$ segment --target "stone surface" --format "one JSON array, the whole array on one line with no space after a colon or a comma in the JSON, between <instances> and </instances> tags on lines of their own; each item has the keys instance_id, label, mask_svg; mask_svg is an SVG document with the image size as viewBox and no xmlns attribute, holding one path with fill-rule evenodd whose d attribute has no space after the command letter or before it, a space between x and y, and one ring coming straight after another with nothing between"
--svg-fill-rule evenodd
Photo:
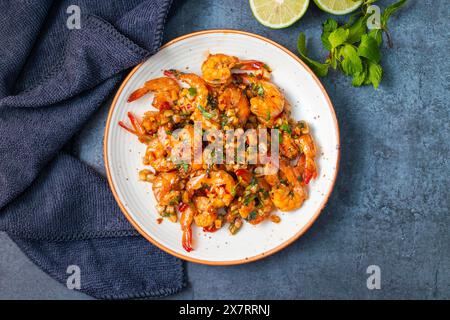
<instances>
[{"instance_id":1,"label":"stone surface","mask_svg":"<svg viewBox=\"0 0 450 320\"><path fill-rule=\"evenodd\" d=\"M335 106L341 132L342 151L340 171L336 186L327 206L318 220L304 236L286 249L266 259L246 265L227 267L213 267L187 263L189 286L184 292L170 298L203 299L231 299L358 298L366 299L381 298L450 298L450 194L449 190L450 156L449 104L450 66L448 55L450 48L450 35L448 28L450 6L447 0L413 1L390 21L394 49L384 49L382 63L385 73L381 87L375 91L371 87L353 88L348 78L332 72L323 82ZM254 20L247 1L188 0L176 2L168 19L165 41L196 30L216 28L232 28L253 32L270 38L295 51L297 33L303 30L310 39L309 49L313 56L321 57L320 25L328 16L311 4L308 12L301 21L284 30L271 30L260 25ZM4 234L0 234L0 298L90 298L78 292L71 291L50 278L30 262ZM84 160L103 173L102 144L103 130L109 103L103 108L79 136L74 151ZM368 265L378 265L381 269L381 290L368 290L366 286ZM380 1L382 5L393 1Z\"/></svg>"}]
</instances>

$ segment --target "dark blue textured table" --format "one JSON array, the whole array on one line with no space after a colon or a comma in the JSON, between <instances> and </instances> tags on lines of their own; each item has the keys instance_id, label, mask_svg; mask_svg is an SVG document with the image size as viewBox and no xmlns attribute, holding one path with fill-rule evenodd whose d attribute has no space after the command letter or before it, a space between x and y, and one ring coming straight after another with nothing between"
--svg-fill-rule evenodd
<instances>
[{"instance_id":1,"label":"dark blue textured table","mask_svg":"<svg viewBox=\"0 0 450 320\"><path fill-rule=\"evenodd\" d=\"M353 88L349 79L333 72L323 82L334 104L340 125L342 145L341 169L334 192L320 218L304 236L286 249L266 259L246 265L227 267L212 267L188 263L189 287L182 293L171 298L216 299L238 299L267 298L282 299L305 298L450 298L450 195L449 188L450 160L450 108L449 104L450 74L450 35L449 31L450 3L445 0L411 0L408 6L390 21L395 48L384 50L382 63L385 73L381 87L375 91L371 87ZM311 40L309 45L311 53L318 57L323 56L319 40L321 23L328 17L312 4L304 18L290 28L282 30L271 30L260 25L254 19L246 1L189 0L176 2L169 17L165 37L166 41L193 31L214 28L233 28L257 33L270 38L294 51L298 31L304 31ZM84 295L67 289L48 277L24 257L6 235L0 233L0 298L89 298ZM73 150L82 158L103 173L102 144L103 130L109 103L107 103L78 138ZM368 276L366 272L368 265L378 265L381 270L381 290L369 290L365 284ZM384 5L392 1L380 1Z\"/></svg>"}]
</instances>

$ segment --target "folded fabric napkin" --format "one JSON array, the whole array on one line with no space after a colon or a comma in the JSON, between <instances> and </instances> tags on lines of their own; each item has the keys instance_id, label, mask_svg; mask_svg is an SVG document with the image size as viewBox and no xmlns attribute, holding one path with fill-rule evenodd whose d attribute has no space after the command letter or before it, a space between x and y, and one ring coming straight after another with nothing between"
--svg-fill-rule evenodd
<instances>
[{"instance_id":1,"label":"folded fabric napkin","mask_svg":"<svg viewBox=\"0 0 450 320\"><path fill-rule=\"evenodd\" d=\"M87 0L53 1L49 0L31 1L3 0L0 5L0 229L6 231L31 260L51 276L63 283L68 279L67 269L71 264L80 267L81 291L97 298L139 298L163 296L175 293L184 288L185 280L182 262L154 247L136 233L121 213L112 196L105 180L89 167L64 151L72 138L105 100L113 94L127 70L157 51L161 43L164 21L172 0L91 1ZM67 20L79 8L81 29L68 28Z\"/></svg>"}]
</instances>

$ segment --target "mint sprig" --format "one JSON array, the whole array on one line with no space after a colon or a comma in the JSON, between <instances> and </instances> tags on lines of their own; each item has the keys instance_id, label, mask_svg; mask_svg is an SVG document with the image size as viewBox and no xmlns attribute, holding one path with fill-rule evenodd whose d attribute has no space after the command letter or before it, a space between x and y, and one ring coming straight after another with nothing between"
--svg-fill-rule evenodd
<instances>
[{"instance_id":1,"label":"mint sprig","mask_svg":"<svg viewBox=\"0 0 450 320\"><path fill-rule=\"evenodd\" d=\"M352 77L352 85L357 87L364 85L373 85L374 89L378 88L382 78L383 70L380 64L381 56L380 48L383 42L382 32L384 32L387 38L389 47L392 47L392 42L387 24L390 17L405 4L408 0L401 0L390 5L382 13L380 19L380 29L369 30L367 27L367 20L371 17L367 9L369 5L373 4L377 0L364 0L361 12L351 15L347 23L340 26L337 21L331 18L326 20L322 25L322 31L321 40L324 48L330 52L324 63L319 62L308 57L306 46L306 39L305 34L301 32L298 37L297 46L299 54L302 59L318 76L323 77L328 74L329 68L341 70L346 75Z\"/></svg>"}]
</instances>

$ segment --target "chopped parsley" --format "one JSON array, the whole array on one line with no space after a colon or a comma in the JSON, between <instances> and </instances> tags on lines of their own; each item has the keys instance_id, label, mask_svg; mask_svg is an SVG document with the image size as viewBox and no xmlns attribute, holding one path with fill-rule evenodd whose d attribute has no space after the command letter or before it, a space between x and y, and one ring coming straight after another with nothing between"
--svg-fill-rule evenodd
<instances>
[{"instance_id":1,"label":"chopped parsley","mask_svg":"<svg viewBox=\"0 0 450 320\"><path fill-rule=\"evenodd\" d=\"M177 168L180 169L182 168L185 172L188 172L189 168L189 165L187 163L183 162L182 162L178 164L177 163Z\"/></svg>"},{"instance_id":2,"label":"chopped parsley","mask_svg":"<svg viewBox=\"0 0 450 320\"><path fill-rule=\"evenodd\" d=\"M203 116L204 117L208 119L210 119L214 117L216 115L212 113L207 111L205 108L200 105L197 106L197 107L201 112Z\"/></svg>"},{"instance_id":3,"label":"chopped parsley","mask_svg":"<svg viewBox=\"0 0 450 320\"><path fill-rule=\"evenodd\" d=\"M257 212L255 211L251 211L248 216L249 217L247 217L249 221L256 219L257 215Z\"/></svg>"},{"instance_id":4,"label":"chopped parsley","mask_svg":"<svg viewBox=\"0 0 450 320\"><path fill-rule=\"evenodd\" d=\"M256 94L261 97L263 97L265 92L263 86L260 84L252 84L252 91Z\"/></svg>"},{"instance_id":5,"label":"chopped parsley","mask_svg":"<svg viewBox=\"0 0 450 320\"><path fill-rule=\"evenodd\" d=\"M250 195L244 199L243 204L245 205L249 205L252 201L256 199L258 197L254 194L252 194Z\"/></svg>"},{"instance_id":6,"label":"chopped parsley","mask_svg":"<svg viewBox=\"0 0 450 320\"><path fill-rule=\"evenodd\" d=\"M283 123L280 127L280 129L290 134L292 133L292 131L290 127L287 123Z\"/></svg>"},{"instance_id":7,"label":"chopped parsley","mask_svg":"<svg viewBox=\"0 0 450 320\"><path fill-rule=\"evenodd\" d=\"M233 197L236 195L236 190L240 183L240 181L232 187L231 194Z\"/></svg>"},{"instance_id":8,"label":"chopped parsley","mask_svg":"<svg viewBox=\"0 0 450 320\"><path fill-rule=\"evenodd\" d=\"M260 96L264 96L264 88L260 85L258 85L257 88L257 94Z\"/></svg>"},{"instance_id":9,"label":"chopped parsley","mask_svg":"<svg viewBox=\"0 0 450 320\"><path fill-rule=\"evenodd\" d=\"M188 90L189 95L194 97L195 96L197 95L197 89L193 87L190 87Z\"/></svg>"}]
</instances>

